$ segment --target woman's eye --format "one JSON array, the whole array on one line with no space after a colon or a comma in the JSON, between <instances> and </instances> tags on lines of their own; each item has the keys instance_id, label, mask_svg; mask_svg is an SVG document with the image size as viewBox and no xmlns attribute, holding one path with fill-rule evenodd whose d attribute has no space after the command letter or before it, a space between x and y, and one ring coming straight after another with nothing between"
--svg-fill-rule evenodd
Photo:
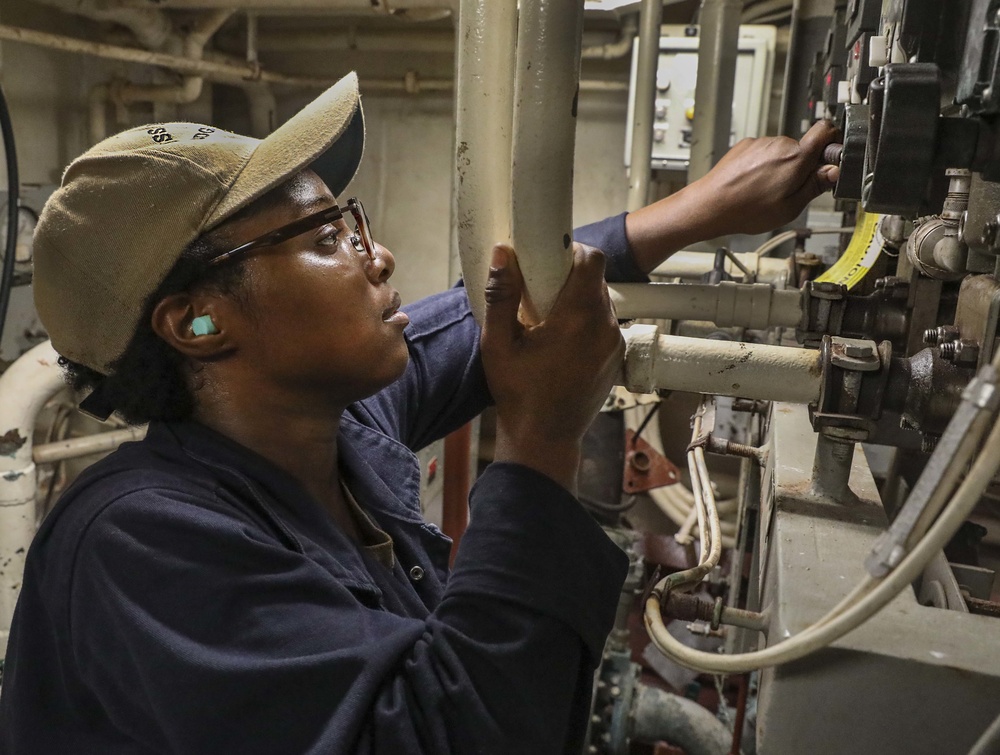
<instances>
[{"instance_id":1,"label":"woman's eye","mask_svg":"<svg viewBox=\"0 0 1000 755\"><path fill-rule=\"evenodd\" d=\"M337 246L339 242L339 238L341 230L334 226L323 229L317 239L317 244L321 246Z\"/></svg>"}]
</instances>

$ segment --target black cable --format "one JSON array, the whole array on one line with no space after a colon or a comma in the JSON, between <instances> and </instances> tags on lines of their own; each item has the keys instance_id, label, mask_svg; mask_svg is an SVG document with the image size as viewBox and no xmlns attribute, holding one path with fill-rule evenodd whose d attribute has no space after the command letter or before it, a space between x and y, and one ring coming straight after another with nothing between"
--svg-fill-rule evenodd
<instances>
[{"instance_id":1,"label":"black cable","mask_svg":"<svg viewBox=\"0 0 1000 755\"><path fill-rule=\"evenodd\" d=\"M18 227L19 181L12 123L5 95L0 86L0 130L2 134L7 171L7 186L8 190L7 203L7 234L2 269L0 273L0 341L1 343L8 310L13 282Z\"/></svg>"},{"instance_id":2,"label":"black cable","mask_svg":"<svg viewBox=\"0 0 1000 755\"><path fill-rule=\"evenodd\" d=\"M661 401L654 404L652 409L645 415L632 437L631 445L635 446L636 442L661 405L662 401Z\"/></svg>"}]
</instances>

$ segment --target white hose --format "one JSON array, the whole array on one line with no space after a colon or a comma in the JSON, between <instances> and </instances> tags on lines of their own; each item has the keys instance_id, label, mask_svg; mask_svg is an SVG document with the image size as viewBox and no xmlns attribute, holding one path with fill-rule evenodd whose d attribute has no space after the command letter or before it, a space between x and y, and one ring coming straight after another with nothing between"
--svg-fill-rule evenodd
<instances>
[{"instance_id":1,"label":"white hose","mask_svg":"<svg viewBox=\"0 0 1000 755\"><path fill-rule=\"evenodd\" d=\"M796 238L798 231L787 231L771 238L764 242L754 253L758 257L766 256L765 255L789 241Z\"/></svg>"},{"instance_id":2,"label":"white hose","mask_svg":"<svg viewBox=\"0 0 1000 755\"><path fill-rule=\"evenodd\" d=\"M677 641L666 629L661 616L660 594L670 577L660 582L646 603L644 617L647 630L654 644L669 657L686 667L713 673L742 673L799 659L834 642L866 621L892 600L916 578L954 535L973 510L1000 465L1000 421L995 421L982 452L938 519L896 569L880 580L867 577L843 600L815 624L790 639L757 651L727 656L695 650Z\"/></svg>"}]
</instances>

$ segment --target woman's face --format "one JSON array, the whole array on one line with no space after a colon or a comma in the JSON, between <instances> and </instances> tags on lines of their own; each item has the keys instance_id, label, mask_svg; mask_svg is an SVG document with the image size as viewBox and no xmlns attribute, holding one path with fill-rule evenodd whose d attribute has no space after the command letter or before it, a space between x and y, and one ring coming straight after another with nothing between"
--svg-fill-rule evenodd
<instances>
[{"instance_id":1,"label":"woman's face","mask_svg":"<svg viewBox=\"0 0 1000 755\"><path fill-rule=\"evenodd\" d=\"M227 309L225 326L236 339L236 355L243 368L252 370L262 390L278 390L344 406L376 392L398 378L406 368L408 353L402 332L409 319L398 311L399 295L387 282L394 270L394 258L388 250L376 244L373 260L349 239L354 233L354 222L348 212L347 218L316 228L274 246L255 251L246 258L244 291L247 306ZM236 246L335 204L335 199L323 181L311 171L305 171L286 185L283 200L231 224L227 235Z\"/></svg>"}]
</instances>

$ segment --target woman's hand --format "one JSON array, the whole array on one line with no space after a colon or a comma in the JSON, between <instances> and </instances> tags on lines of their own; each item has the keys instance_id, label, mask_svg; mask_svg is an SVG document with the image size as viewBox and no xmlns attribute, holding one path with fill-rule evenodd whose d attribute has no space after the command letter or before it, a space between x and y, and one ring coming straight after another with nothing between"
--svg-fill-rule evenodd
<instances>
[{"instance_id":1,"label":"woman's hand","mask_svg":"<svg viewBox=\"0 0 1000 755\"><path fill-rule=\"evenodd\" d=\"M736 233L755 234L770 231L795 219L810 201L835 185L839 177L839 167L823 163L824 148L839 139L839 132L827 122L818 122L798 142L788 137L745 139L736 144L708 174L676 193L626 216L626 232L635 261L644 272L650 272L671 254L693 243Z\"/></svg>"},{"instance_id":2,"label":"woman's hand","mask_svg":"<svg viewBox=\"0 0 1000 755\"><path fill-rule=\"evenodd\" d=\"M519 463L547 475L575 493L581 439L605 400L623 361L624 343L610 303L604 279L604 254L594 248L573 244L573 268L549 315L538 325L526 326L517 319L524 285L513 250L500 244L494 248L486 295L486 304L482 341L482 355L489 387L496 402L497 420L496 461Z\"/></svg>"}]
</instances>

